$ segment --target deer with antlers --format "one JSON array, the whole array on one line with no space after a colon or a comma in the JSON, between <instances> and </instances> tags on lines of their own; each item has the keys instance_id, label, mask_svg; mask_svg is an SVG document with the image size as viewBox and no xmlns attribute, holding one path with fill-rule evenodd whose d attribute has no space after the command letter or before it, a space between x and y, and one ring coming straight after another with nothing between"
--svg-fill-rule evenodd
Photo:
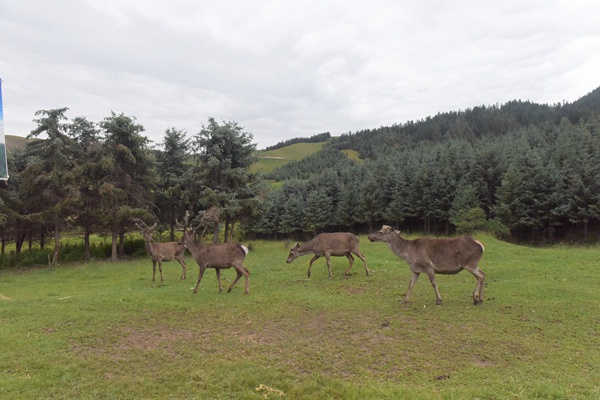
<instances>
[{"instance_id":1,"label":"deer with antlers","mask_svg":"<svg viewBox=\"0 0 600 400\"><path fill-rule=\"evenodd\" d=\"M176 260L179 262L183 269L181 279L183 281L186 277L186 271L187 267L184 258L186 246L176 242L156 243L153 242L153 238L154 230L157 224L156 222L152 227L148 227L143 221L138 219L135 224L144 238L146 251L151 258L153 263L153 273L152 280L154 283L155 279L156 265L158 264L161 279L161 283L164 282L162 270L162 262Z\"/></svg>"},{"instance_id":2,"label":"deer with antlers","mask_svg":"<svg viewBox=\"0 0 600 400\"><path fill-rule=\"evenodd\" d=\"M216 273L219 286L219 292L223 291L221 280L221 270L233 267L236 271L237 275L227 291L230 292L241 277L245 276L245 289L244 294L249 294L249 271L244 267L243 262L249 251L247 247L235 242L216 244L209 244L197 243L192 239L197 229L204 225L207 226L205 219L201 220L200 224L186 232L188 222L189 214L186 213L185 221L183 225L176 221L178 227L183 230L183 235L179 243L186 246L199 266L199 274L197 284L193 292L194 294L198 293L199 286L206 268L214 268Z\"/></svg>"}]
</instances>

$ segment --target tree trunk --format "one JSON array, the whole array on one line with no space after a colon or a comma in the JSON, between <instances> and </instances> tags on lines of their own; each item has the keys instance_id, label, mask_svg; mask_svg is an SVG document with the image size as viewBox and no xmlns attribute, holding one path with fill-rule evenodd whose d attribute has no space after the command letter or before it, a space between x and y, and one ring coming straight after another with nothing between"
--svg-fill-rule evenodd
<instances>
[{"instance_id":1,"label":"tree trunk","mask_svg":"<svg viewBox=\"0 0 600 400\"><path fill-rule=\"evenodd\" d=\"M219 242L219 222L215 223L213 229L214 227L213 234L213 243L215 243L215 244Z\"/></svg>"},{"instance_id":2,"label":"tree trunk","mask_svg":"<svg viewBox=\"0 0 600 400\"><path fill-rule=\"evenodd\" d=\"M118 235L116 231L117 230L113 230L112 235L112 246L111 261L118 261L117 244L117 239Z\"/></svg>"},{"instance_id":3,"label":"tree trunk","mask_svg":"<svg viewBox=\"0 0 600 400\"><path fill-rule=\"evenodd\" d=\"M84 261L85 263L89 262L91 257L90 244L90 229L89 227L85 227L84 236Z\"/></svg>"},{"instance_id":4,"label":"tree trunk","mask_svg":"<svg viewBox=\"0 0 600 400\"><path fill-rule=\"evenodd\" d=\"M171 241L175 241L175 211L176 213L175 206L175 205L172 201L171 205L170 232L170 239Z\"/></svg>"},{"instance_id":5,"label":"tree trunk","mask_svg":"<svg viewBox=\"0 0 600 400\"><path fill-rule=\"evenodd\" d=\"M225 243L228 242L229 231L230 229L229 224L226 218L225 224L224 241Z\"/></svg>"},{"instance_id":6,"label":"tree trunk","mask_svg":"<svg viewBox=\"0 0 600 400\"><path fill-rule=\"evenodd\" d=\"M16 253L20 253L22 249L22 246L26 237L26 233L25 231L21 231L18 236L17 238L16 245Z\"/></svg>"},{"instance_id":7,"label":"tree trunk","mask_svg":"<svg viewBox=\"0 0 600 400\"><path fill-rule=\"evenodd\" d=\"M125 254L124 249L124 243L125 239L124 238L125 234L122 228L120 232L119 231L119 236L118 253L119 257L124 257Z\"/></svg>"},{"instance_id":8,"label":"tree trunk","mask_svg":"<svg viewBox=\"0 0 600 400\"><path fill-rule=\"evenodd\" d=\"M56 215L54 223L55 227L54 232L54 249L51 266L52 265L53 266L57 264L58 263L59 253L60 238L59 219Z\"/></svg>"},{"instance_id":9,"label":"tree trunk","mask_svg":"<svg viewBox=\"0 0 600 400\"><path fill-rule=\"evenodd\" d=\"M124 257L125 255L125 227L121 226L119 230L119 247L118 251L119 253L119 257Z\"/></svg>"}]
</instances>

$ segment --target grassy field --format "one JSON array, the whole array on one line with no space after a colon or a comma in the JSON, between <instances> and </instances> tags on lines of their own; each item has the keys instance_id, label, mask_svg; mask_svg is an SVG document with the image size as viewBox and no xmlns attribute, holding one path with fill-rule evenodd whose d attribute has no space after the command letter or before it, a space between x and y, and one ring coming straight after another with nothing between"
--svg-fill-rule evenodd
<instances>
[{"instance_id":1,"label":"grassy field","mask_svg":"<svg viewBox=\"0 0 600 400\"><path fill-rule=\"evenodd\" d=\"M320 150L324 146L326 142L321 142L319 143L298 143L278 149L265 151L258 151L257 154L258 159L256 163L251 166L251 171L255 173L258 172L267 173L271 172L278 167L282 166L290 162L290 161L299 160L312 154Z\"/></svg>"},{"instance_id":2,"label":"grassy field","mask_svg":"<svg viewBox=\"0 0 600 400\"><path fill-rule=\"evenodd\" d=\"M351 277L342 276L348 261L344 258L333 258L334 279L329 281L324 260L315 262L310 280L305 278L310 255L285 265L288 250L282 242L254 242L245 266L251 271L250 295L243 295L243 281L230 293L219 294L215 274L208 269L197 296L192 294L198 267L190 257L188 279L180 282L181 266L172 262L164 265L165 284L152 283L150 260L113 263L96 263L0 273L0 399L72 398L81 399L466 399L599 399L600 391L600 247L559 247L536 249L511 245L486 236L478 236L487 246L480 266L487 274L484 304L474 307L470 298L476 282L468 273L437 277L444 304L436 306L433 290L425 276L418 281L409 304L399 302L410 280L409 268L381 243L370 243L362 236L360 245L374 274L366 278L361 261L355 262ZM236 274L230 270L223 273L225 288Z\"/></svg>"}]
</instances>

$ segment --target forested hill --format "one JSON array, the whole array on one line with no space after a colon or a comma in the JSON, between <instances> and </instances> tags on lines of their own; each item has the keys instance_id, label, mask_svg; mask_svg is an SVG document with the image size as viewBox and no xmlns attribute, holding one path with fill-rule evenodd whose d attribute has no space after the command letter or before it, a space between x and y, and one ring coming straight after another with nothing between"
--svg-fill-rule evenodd
<instances>
[{"instance_id":1,"label":"forested hill","mask_svg":"<svg viewBox=\"0 0 600 400\"><path fill-rule=\"evenodd\" d=\"M574 124L592 117L600 115L600 87L572 103L558 103L554 105L538 104L527 101L515 100L502 105L480 106L462 111L443 112L419 121L409 121L403 124L359 131L353 134L345 134L335 140L333 146L338 149L353 149L360 153L361 158L374 158L379 154L388 152L400 146L410 146L420 142L427 141L437 142L449 139L462 139L470 141L487 136L495 136L504 135L509 132L534 125L548 124L556 125L565 117Z\"/></svg>"},{"instance_id":2,"label":"forested hill","mask_svg":"<svg viewBox=\"0 0 600 400\"><path fill-rule=\"evenodd\" d=\"M415 122L346 134L329 140L321 151L277 169L265 177L285 183L270 193L263 203L260 217L246 227L248 232L269 236L332 230L369 231L383 223L403 229L445 233L475 229L483 226L500 234L527 241L575 239L594 242L600 239L600 87L575 102L549 105L517 100L502 105L480 106L462 111L446 112ZM362 162L350 160L341 150L355 150L361 155Z\"/></svg>"},{"instance_id":3,"label":"forested hill","mask_svg":"<svg viewBox=\"0 0 600 400\"><path fill-rule=\"evenodd\" d=\"M275 145L268 147L264 149L265 151L278 149L299 143L317 143L324 142L331 138L330 132L325 132L320 134L314 135L308 138L296 138L280 142Z\"/></svg>"},{"instance_id":4,"label":"forested hill","mask_svg":"<svg viewBox=\"0 0 600 400\"><path fill-rule=\"evenodd\" d=\"M514 100L502 105L480 106L465 110L439 113L433 117L375 129L368 129L342 135L331 139L328 147L306 159L290 163L271 173L266 177L278 181L296 178L305 179L327 167L332 163L331 157L340 158L332 150L356 150L362 159L374 159L402 148L411 148L419 144L444 142L452 139L465 140L470 142L486 137L495 137L505 135L509 132L532 126L548 125L557 125L564 117L574 124L595 117L600 118L600 87L572 103L539 104L528 101ZM291 139L290 143L303 140L308 139Z\"/></svg>"}]
</instances>

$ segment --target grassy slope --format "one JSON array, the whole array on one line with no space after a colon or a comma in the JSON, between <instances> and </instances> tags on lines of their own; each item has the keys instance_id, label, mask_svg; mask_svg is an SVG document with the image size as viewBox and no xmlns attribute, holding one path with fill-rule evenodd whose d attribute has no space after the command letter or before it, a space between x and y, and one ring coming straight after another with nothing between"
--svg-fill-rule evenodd
<instances>
[{"instance_id":1,"label":"grassy slope","mask_svg":"<svg viewBox=\"0 0 600 400\"><path fill-rule=\"evenodd\" d=\"M347 264L346 258L333 258L334 280L328 280L324 260L316 261L311 278L305 280L309 257L303 257L286 266L287 247L281 242L255 242L245 264L251 272L250 295L243 295L243 281L230 293L219 294L214 272L206 272L199 295L191 295L197 268L190 258L188 280L179 282L180 265L165 263L165 284L151 284L150 261L104 263L5 273L0 274L0 398L183 398L248 399L277 398L278 389L288 398L318 399L329 398L428 399L599 398L600 336L599 270L600 248L562 248L534 249L507 244L486 236L477 237L487 245L481 266L488 276L484 304L477 307L470 305L475 281L468 273L437 278L445 304L436 307L433 292L425 276L418 281L409 304L399 303L411 276L408 268L381 243L370 243L361 237L361 247L374 274L366 278L361 261L355 263L351 277L342 277ZM234 276L232 270L223 272L225 286Z\"/></svg>"},{"instance_id":2,"label":"grassy slope","mask_svg":"<svg viewBox=\"0 0 600 400\"><path fill-rule=\"evenodd\" d=\"M298 160L303 158L320 150L324 146L325 142L321 142L319 143L299 143L275 150L263 151L257 152L258 161L251 168L252 172L259 172L267 173L272 171L276 168L284 165L291 161Z\"/></svg>"},{"instance_id":3,"label":"grassy slope","mask_svg":"<svg viewBox=\"0 0 600 400\"><path fill-rule=\"evenodd\" d=\"M6 148L8 152L11 152L13 149L17 148L19 149L23 149L27 143L32 140L26 138L14 135L5 135L6 144Z\"/></svg>"}]
</instances>

